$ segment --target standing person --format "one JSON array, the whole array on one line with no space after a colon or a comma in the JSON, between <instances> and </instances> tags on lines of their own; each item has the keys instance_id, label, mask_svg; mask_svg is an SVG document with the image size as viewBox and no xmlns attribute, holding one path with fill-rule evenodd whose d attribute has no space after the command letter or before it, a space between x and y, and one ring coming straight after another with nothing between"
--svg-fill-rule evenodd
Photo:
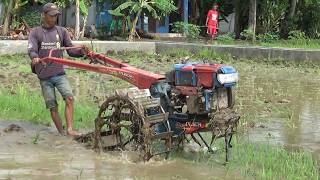
<instances>
[{"instance_id":1,"label":"standing person","mask_svg":"<svg viewBox=\"0 0 320 180\"><path fill-rule=\"evenodd\" d=\"M30 33L28 43L28 53L32 61L31 63L32 71L38 75L45 103L47 108L50 109L51 117L59 133L64 135L61 119L58 110L58 106L56 98L55 89L59 91L65 102L65 116L67 128L67 135L74 136L81 135L73 129L73 93L63 67L63 65L52 62L45 63L40 61L40 59L48 56L50 49L59 48L62 46L68 47L73 46L69 35L66 29L56 25L58 16L60 13L57 6L52 3L48 3L43 6L42 11L43 22L41 26L34 28ZM71 49L67 51L69 55L75 57L82 57L88 49L86 48ZM54 51L52 55L54 57L62 57L62 51Z\"/></svg>"},{"instance_id":2,"label":"standing person","mask_svg":"<svg viewBox=\"0 0 320 180\"><path fill-rule=\"evenodd\" d=\"M208 11L206 22L207 30L207 34L209 34L210 35L212 39L214 39L217 33L218 23L219 14L218 10L218 6L216 5L214 5L213 8Z\"/></svg>"}]
</instances>

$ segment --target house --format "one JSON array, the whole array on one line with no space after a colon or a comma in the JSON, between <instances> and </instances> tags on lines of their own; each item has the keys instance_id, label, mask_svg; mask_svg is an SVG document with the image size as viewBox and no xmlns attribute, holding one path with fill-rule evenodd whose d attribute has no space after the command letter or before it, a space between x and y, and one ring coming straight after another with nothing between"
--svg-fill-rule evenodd
<instances>
[{"instance_id":1,"label":"house","mask_svg":"<svg viewBox=\"0 0 320 180\"><path fill-rule=\"evenodd\" d=\"M189 14L191 13L190 9L191 5L189 0L175 0L177 5L178 3L180 8L179 13L173 13L170 15L163 17L159 20L157 20L151 17L143 16L143 18L140 18L137 27L138 29L143 28L145 32L154 33L169 33L171 30L171 25L177 21L181 21L188 22ZM113 19L112 15L107 12L111 9L111 3L106 2L102 4L99 0L95 0L95 1L89 9L89 14L87 20L86 27L94 26L97 28L103 29L108 32L110 29L110 25ZM59 25L67 27L75 27L75 19L74 15L75 11L75 7L71 6L67 8L61 9L61 14L59 18ZM219 23L219 28L220 32L234 32L234 14L232 14L228 17L229 23L223 22ZM3 21L3 12L4 14L3 6L0 1L0 25ZM83 26L83 18L81 18L81 26Z\"/></svg>"},{"instance_id":2,"label":"house","mask_svg":"<svg viewBox=\"0 0 320 180\"><path fill-rule=\"evenodd\" d=\"M106 31L108 31L110 27L110 25L113 19L112 15L108 13L108 10L111 10L111 4L107 2L102 3L97 0L93 4L89 9L89 13L86 27L87 26L95 25L96 28L100 28L101 29L105 28ZM144 16L143 18L140 18L136 28L140 29L142 27L146 32L153 33L169 33L170 31L170 25L172 22L171 15L163 17L159 20L157 20L151 17ZM67 26L71 26L71 27L75 25L74 17L74 7L69 7L71 8L64 9L62 12L62 20L60 24L60 25ZM183 15L182 19L186 22L188 22L188 0L182 0L183 2Z\"/></svg>"},{"instance_id":3,"label":"house","mask_svg":"<svg viewBox=\"0 0 320 180\"><path fill-rule=\"evenodd\" d=\"M169 31L169 16L164 17L159 20L155 20L155 19L150 17L144 16L144 18L140 18L136 28L140 29L142 26L146 32L157 33L168 33ZM108 28L113 18L111 14L107 13L109 12L107 11L111 9L111 5L107 2L103 3L96 1L95 6L97 7L95 13L96 11L96 19L95 24L97 28L101 28L104 27Z\"/></svg>"}]
</instances>

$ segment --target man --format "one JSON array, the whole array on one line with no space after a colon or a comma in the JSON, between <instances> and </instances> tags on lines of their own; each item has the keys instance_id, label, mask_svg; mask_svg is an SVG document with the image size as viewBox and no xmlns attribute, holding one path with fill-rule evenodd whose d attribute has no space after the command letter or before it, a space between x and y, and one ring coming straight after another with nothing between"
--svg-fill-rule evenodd
<instances>
[{"instance_id":1,"label":"man","mask_svg":"<svg viewBox=\"0 0 320 180\"><path fill-rule=\"evenodd\" d=\"M32 61L31 64L33 71L38 76L46 106L50 111L52 119L59 133L64 135L61 119L58 110L58 106L56 98L55 89L59 91L65 102L65 116L67 128L67 135L74 136L80 135L77 131L73 130L72 124L73 118L73 93L63 67L63 65L51 62L45 63L40 61L40 59L48 56L50 49L59 48L62 46L68 47L73 46L69 35L66 29L58 26L56 26L58 16L60 13L56 5L52 3L48 3L43 6L42 10L43 22L42 26L37 27L32 30L29 36L28 47L28 53ZM68 55L75 57L83 56L87 48L81 49L77 49L68 50ZM59 51L54 51L52 56L57 57L62 57L63 52Z\"/></svg>"},{"instance_id":2,"label":"man","mask_svg":"<svg viewBox=\"0 0 320 180\"><path fill-rule=\"evenodd\" d=\"M218 15L219 17L218 7L219 6L215 5L214 4L213 9L209 10L207 16L206 23L207 29L207 33L212 37L210 38L214 39L217 33L218 23Z\"/></svg>"}]
</instances>

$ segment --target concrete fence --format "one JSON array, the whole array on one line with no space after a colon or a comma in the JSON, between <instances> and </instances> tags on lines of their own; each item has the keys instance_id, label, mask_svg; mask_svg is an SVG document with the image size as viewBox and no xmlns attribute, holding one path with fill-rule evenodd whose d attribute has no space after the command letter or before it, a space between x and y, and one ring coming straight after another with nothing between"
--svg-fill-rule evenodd
<instances>
[{"instance_id":1,"label":"concrete fence","mask_svg":"<svg viewBox=\"0 0 320 180\"><path fill-rule=\"evenodd\" d=\"M236 57L252 58L256 58L271 59L280 58L288 60L320 60L320 49L313 49L291 48L275 48L255 46L247 46L225 45L210 45L190 43L182 43L160 42L156 42L156 52L161 54L162 52L169 51L173 49L186 49L190 51L195 53L201 50L206 49L210 49L222 53L228 53Z\"/></svg>"},{"instance_id":2,"label":"concrete fence","mask_svg":"<svg viewBox=\"0 0 320 180\"><path fill-rule=\"evenodd\" d=\"M137 42L115 41L93 41L94 50L96 50L99 52L106 52L110 50L117 51L139 51L147 53L162 53L167 51L171 51L177 49L186 49L190 51L195 53L201 50L206 49L211 49L221 53L230 53L232 56L248 58L258 58L269 59L280 58L288 60L298 60L302 61L313 60L320 60L320 49L287 48L274 48L255 46L247 46L225 45L211 45L191 43L167 42ZM2 40L0 43L0 55L10 54L25 53L27 52L27 41L18 41ZM73 44L84 44L90 47L92 42L88 41L77 41Z\"/></svg>"}]
</instances>

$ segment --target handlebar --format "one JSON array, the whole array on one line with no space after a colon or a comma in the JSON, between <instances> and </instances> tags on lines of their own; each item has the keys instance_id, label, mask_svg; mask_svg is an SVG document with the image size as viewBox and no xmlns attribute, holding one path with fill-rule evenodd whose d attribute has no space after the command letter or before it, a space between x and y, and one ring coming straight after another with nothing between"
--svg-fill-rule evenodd
<instances>
[{"instance_id":1,"label":"handlebar","mask_svg":"<svg viewBox=\"0 0 320 180\"><path fill-rule=\"evenodd\" d=\"M76 45L78 46L66 47L56 48L50 49L49 54L47 58L51 58L52 57L52 53L55 51L61 50L59 51L63 50L76 49L82 48L81 49L85 47L82 45Z\"/></svg>"}]
</instances>

